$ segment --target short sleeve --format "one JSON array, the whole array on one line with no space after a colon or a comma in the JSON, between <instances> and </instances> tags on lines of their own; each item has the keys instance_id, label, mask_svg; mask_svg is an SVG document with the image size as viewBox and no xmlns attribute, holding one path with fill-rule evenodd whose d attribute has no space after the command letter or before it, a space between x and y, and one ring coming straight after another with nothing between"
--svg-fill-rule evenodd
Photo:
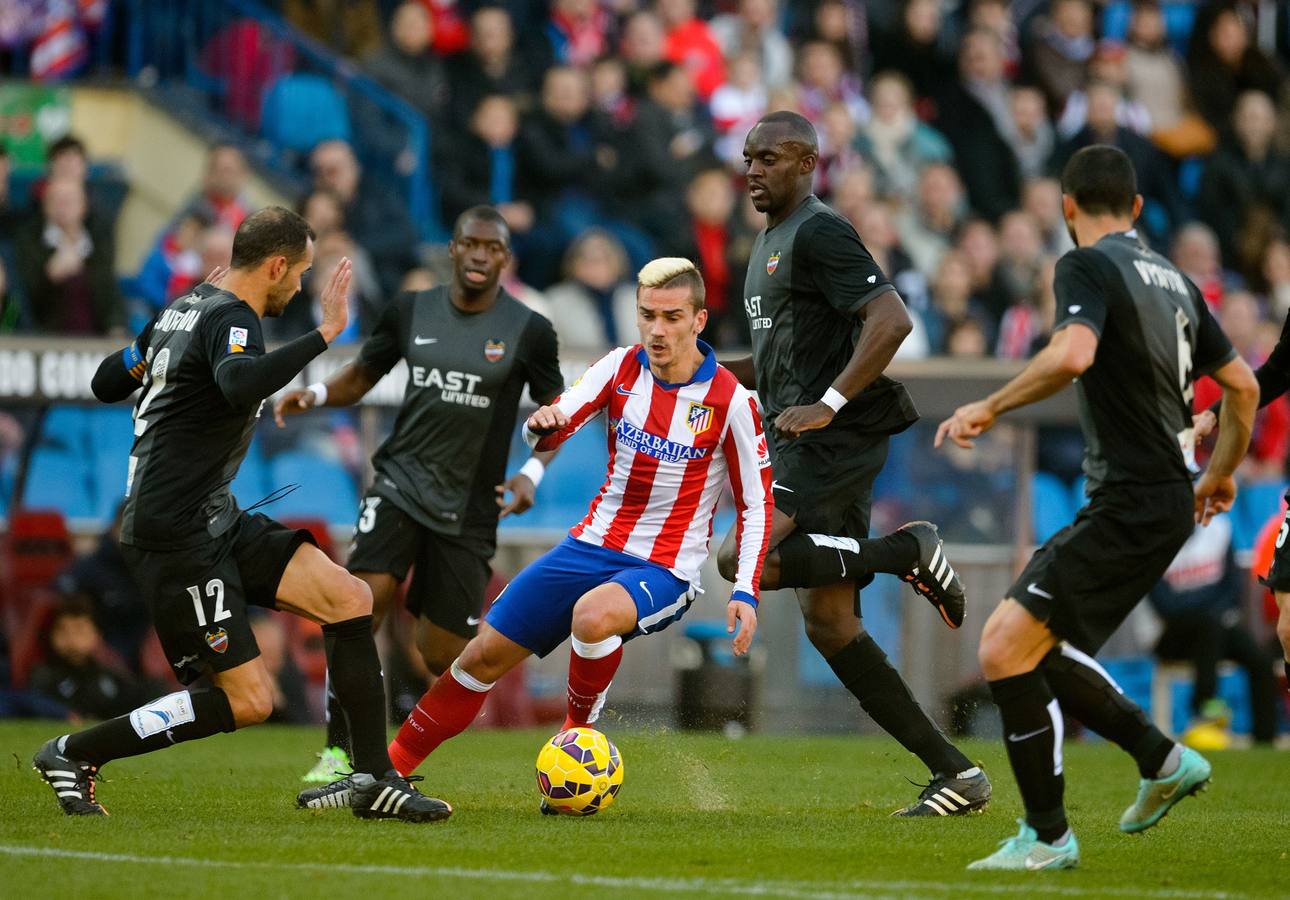
<instances>
[{"instance_id":1,"label":"short sleeve","mask_svg":"<svg viewBox=\"0 0 1290 900\"><path fill-rule=\"evenodd\" d=\"M525 330L527 381L530 395L535 402L541 405L549 404L563 391L564 383L559 364L557 335L550 321L535 312Z\"/></svg>"},{"instance_id":2,"label":"short sleeve","mask_svg":"<svg viewBox=\"0 0 1290 900\"><path fill-rule=\"evenodd\" d=\"M361 366L381 376L389 372L404 355L400 338L400 316L402 308L411 301L413 294L403 293L386 305L373 331L361 348L356 361Z\"/></svg>"},{"instance_id":3,"label":"short sleeve","mask_svg":"<svg viewBox=\"0 0 1290 900\"><path fill-rule=\"evenodd\" d=\"M1053 332L1077 321L1089 327L1101 338L1107 314L1107 304L1104 283L1096 267L1095 250L1077 249L1069 252L1059 260L1055 269L1054 290L1056 305Z\"/></svg>"},{"instance_id":4,"label":"short sleeve","mask_svg":"<svg viewBox=\"0 0 1290 900\"><path fill-rule=\"evenodd\" d=\"M1197 326L1196 346L1193 355L1193 376L1209 374L1231 361L1238 355L1197 289L1192 286L1193 301L1197 304L1199 315Z\"/></svg>"},{"instance_id":5,"label":"short sleeve","mask_svg":"<svg viewBox=\"0 0 1290 900\"><path fill-rule=\"evenodd\" d=\"M228 358L257 357L265 353L261 320L249 306L242 302L231 302L218 307L211 318L204 325L204 343L212 371L216 371Z\"/></svg>"},{"instance_id":6,"label":"short sleeve","mask_svg":"<svg viewBox=\"0 0 1290 900\"><path fill-rule=\"evenodd\" d=\"M892 289L891 283L866 248L850 223L838 215L817 214L799 229L793 247L793 264L795 277L810 281L832 307L847 316L853 316L872 299Z\"/></svg>"}]
</instances>

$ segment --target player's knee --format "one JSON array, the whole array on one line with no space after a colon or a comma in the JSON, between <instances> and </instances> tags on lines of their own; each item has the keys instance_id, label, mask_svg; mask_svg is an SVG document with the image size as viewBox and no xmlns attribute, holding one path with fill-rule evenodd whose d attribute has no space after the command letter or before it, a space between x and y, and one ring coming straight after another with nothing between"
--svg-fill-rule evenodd
<instances>
[{"instance_id":1,"label":"player's knee","mask_svg":"<svg viewBox=\"0 0 1290 900\"><path fill-rule=\"evenodd\" d=\"M605 640L621 632L614 616L603 605L583 601L574 606L571 630L572 635L585 642L597 642Z\"/></svg>"},{"instance_id":2,"label":"player's knee","mask_svg":"<svg viewBox=\"0 0 1290 900\"><path fill-rule=\"evenodd\" d=\"M372 594L368 585L362 580L337 566L328 585L325 603L326 607L323 617L327 622L339 622L371 614L373 610Z\"/></svg>"},{"instance_id":3,"label":"player's knee","mask_svg":"<svg viewBox=\"0 0 1290 900\"><path fill-rule=\"evenodd\" d=\"M462 671L481 682L491 684L504 674L507 668L500 652L490 647L486 641L476 637L470 641L455 661ZM451 659L444 668L445 673L452 666Z\"/></svg>"},{"instance_id":4,"label":"player's knee","mask_svg":"<svg viewBox=\"0 0 1290 900\"><path fill-rule=\"evenodd\" d=\"M436 647L421 647L420 650L423 661L428 671L436 677L443 675L451 666L456 657L450 651Z\"/></svg>"},{"instance_id":5,"label":"player's knee","mask_svg":"<svg viewBox=\"0 0 1290 900\"><path fill-rule=\"evenodd\" d=\"M854 617L844 617L824 612L804 613L805 630L809 641L826 659L840 651L858 635L858 626Z\"/></svg>"},{"instance_id":6,"label":"player's knee","mask_svg":"<svg viewBox=\"0 0 1290 900\"><path fill-rule=\"evenodd\" d=\"M996 680L1011 674L1012 654L1009 641L1001 628L993 627L991 623L987 623L978 648L978 660L983 674L987 680Z\"/></svg>"},{"instance_id":7,"label":"player's knee","mask_svg":"<svg viewBox=\"0 0 1290 900\"><path fill-rule=\"evenodd\" d=\"M250 685L243 685L231 692L226 690L230 707L232 711L236 728L243 728L265 722L273 713L273 694L272 685L267 682Z\"/></svg>"}]
</instances>

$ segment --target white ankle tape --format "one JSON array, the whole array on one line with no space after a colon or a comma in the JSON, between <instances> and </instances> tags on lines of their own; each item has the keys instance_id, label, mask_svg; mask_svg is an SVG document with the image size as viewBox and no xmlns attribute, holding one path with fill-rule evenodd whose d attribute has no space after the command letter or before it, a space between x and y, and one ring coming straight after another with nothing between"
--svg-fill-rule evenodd
<instances>
[{"instance_id":1,"label":"white ankle tape","mask_svg":"<svg viewBox=\"0 0 1290 900\"><path fill-rule=\"evenodd\" d=\"M579 656L585 659L598 659L608 656L621 647L623 642L621 636L615 635L601 641L593 643L588 643L581 641L575 637L571 638L574 652Z\"/></svg>"},{"instance_id":2,"label":"white ankle tape","mask_svg":"<svg viewBox=\"0 0 1290 900\"><path fill-rule=\"evenodd\" d=\"M485 683L477 679L466 672L460 667L457 661L454 661L450 669L451 676L460 684L464 687L472 691L482 693L489 691L494 685L491 683Z\"/></svg>"}]
</instances>

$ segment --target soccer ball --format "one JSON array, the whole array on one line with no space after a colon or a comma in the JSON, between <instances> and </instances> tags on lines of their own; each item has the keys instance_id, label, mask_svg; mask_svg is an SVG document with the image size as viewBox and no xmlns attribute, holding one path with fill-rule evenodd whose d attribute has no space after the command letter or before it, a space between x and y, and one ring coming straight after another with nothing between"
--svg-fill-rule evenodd
<instances>
[{"instance_id":1,"label":"soccer ball","mask_svg":"<svg viewBox=\"0 0 1290 900\"><path fill-rule=\"evenodd\" d=\"M623 781L623 764L618 750L603 733L588 727L575 727L558 733L543 744L536 761L536 778L540 794L552 809L562 814L581 816L591 815L609 806L615 799Z\"/></svg>"}]
</instances>

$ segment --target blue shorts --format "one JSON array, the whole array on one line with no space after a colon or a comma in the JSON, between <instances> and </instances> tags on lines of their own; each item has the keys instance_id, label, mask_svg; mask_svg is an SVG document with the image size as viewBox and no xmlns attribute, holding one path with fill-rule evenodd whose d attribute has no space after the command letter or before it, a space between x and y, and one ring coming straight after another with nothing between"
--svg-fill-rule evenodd
<instances>
[{"instance_id":1,"label":"blue shorts","mask_svg":"<svg viewBox=\"0 0 1290 900\"><path fill-rule=\"evenodd\" d=\"M662 630L682 617L698 593L662 566L616 551L591 545L567 536L562 542L522 571L497 598L486 616L488 624L505 636L541 657L546 656L570 636L573 608L578 599L596 587L610 583L622 585L633 599L637 610L637 626L625 639Z\"/></svg>"}]
</instances>

